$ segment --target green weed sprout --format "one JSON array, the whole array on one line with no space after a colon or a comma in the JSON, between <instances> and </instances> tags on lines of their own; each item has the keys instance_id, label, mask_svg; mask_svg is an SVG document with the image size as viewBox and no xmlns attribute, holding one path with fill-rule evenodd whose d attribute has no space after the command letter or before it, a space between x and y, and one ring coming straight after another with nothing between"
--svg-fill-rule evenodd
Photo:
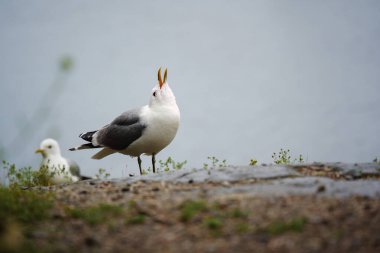
<instances>
[{"instance_id":1,"label":"green weed sprout","mask_svg":"<svg viewBox=\"0 0 380 253\"><path fill-rule=\"evenodd\" d=\"M251 159L249 165L252 166L256 165L257 164L257 160L255 159Z\"/></svg>"},{"instance_id":2,"label":"green weed sprout","mask_svg":"<svg viewBox=\"0 0 380 253\"><path fill-rule=\"evenodd\" d=\"M165 161L159 160L159 170L168 171L171 169L174 170L178 170L182 169L187 162L187 160L186 160L182 162L175 162L173 158L169 156Z\"/></svg>"},{"instance_id":3,"label":"green weed sprout","mask_svg":"<svg viewBox=\"0 0 380 253\"><path fill-rule=\"evenodd\" d=\"M95 175L96 179L101 179L105 180L109 178L110 177L110 173L108 173L105 169L101 168L99 168L98 173Z\"/></svg>"},{"instance_id":4,"label":"green weed sprout","mask_svg":"<svg viewBox=\"0 0 380 253\"><path fill-rule=\"evenodd\" d=\"M281 148L278 154L274 152L272 156L273 161L274 159L275 164L283 164L298 163L302 163L305 161L301 153L298 158L296 158L292 161L290 154L290 150L288 149L286 150Z\"/></svg>"},{"instance_id":5,"label":"green weed sprout","mask_svg":"<svg viewBox=\"0 0 380 253\"><path fill-rule=\"evenodd\" d=\"M183 168L186 165L187 161L187 160L180 162L176 162L173 158L169 156L165 161L161 160L158 161L159 165L157 169L157 173L163 171L167 172L171 170L179 170ZM142 175L146 175L152 171L151 167L148 167L146 170L144 169L143 168Z\"/></svg>"},{"instance_id":6,"label":"green weed sprout","mask_svg":"<svg viewBox=\"0 0 380 253\"><path fill-rule=\"evenodd\" d=\"M208 163L204 163L203 166L204 169L208 169L209 167L216 168L226 167L228 166L227 164L227 160L225 159L221 161L217 158L214 156L208 156L207 158L211 163L211 167Z\"/></svg>"}]
</instances>

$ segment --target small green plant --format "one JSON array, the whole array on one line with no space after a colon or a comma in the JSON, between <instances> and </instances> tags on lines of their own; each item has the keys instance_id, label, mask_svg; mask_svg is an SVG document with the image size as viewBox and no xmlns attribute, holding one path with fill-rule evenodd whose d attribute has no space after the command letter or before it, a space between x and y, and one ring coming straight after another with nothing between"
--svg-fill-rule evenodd
<instances>
[{"instance_id":1,"label":"small green plant","mask_svg":"<svg viewBox=\"0 0 380 253\"><path fill-rule=\"evenodd\" d=\"M251 229L249 225L250 224L244 223L237 223L235 226L235 231L242 234L242 233L246 233L250 231Z\"/></svg>"},{"instance_id":2,"label":"small green plant","mask_svg":"<svg viewBox=\"0 0 380 253\"><path fill-rule=\"evenodd\" d=\"M108 173L105 169L101 168L99 168L98 173L95 175L96 179L100 179L105 180L109 178L110 177L110 173Z\"/></svg>"},{"instance_id":3,"label":"small green plant","mask_svg":"<svg viewBox=\"0 0 380 253\"><path fill-rule=\"evenodd\" d=\"M152 172L152 168L150 166L146 169L142 169L142 175L147 175Z\"/></svg>"},{"instance_id":4,"label":"small green plant","mask_svg":"<svg viewBox=\"0 0 380 253\"><path fill-rule=\"evenodd\" d=\"M137 214L132 216L128 218L127 217L126 224L130 224L134 225L139 224L143 224L145 221L145 215L143 214Z\"/></svg>"},{"instance_id":5,"label":"small green plant","mask_svg":"<svg viewBox=\"0 0 380 253\"><path fill-rule=\"evenodd\" d=\"M125 222L126 225L135 225L142 224L145 222L147 215L146 213L140 212L142 211L138 208L138 204L133 200L132 200L128 202L127 215Z\"/></svg>"},{"instance_id":6,"label":"small green plant","mask_svg":"<svg viewBox=\"0 0 380 253\"><path fill-rule=\"evenodd\" d=\"M211 216L213 217L208 217L204 219L204 223L208 228L212 230L216 230L220 229L223 225L223 223L221 219L217 217L215 217Z\"/></svg>"},{"instance_id":7,"label":"small green plant","mask_svg":"<svg viewBox=\"0 0 380 253\"><path fill-rule=\"evenodd\" d=\"M196 200L189 200L184 202L180 207L180 221L200 225L208 229L211 235L219 237L219 236L223 235L223 228L225 224L230 224L235 227L235 232L243 233L251 231L248 218L249 218L249 212L241 209L238 205L234 208L229 205L225 203L216 202L211 204L207 204L204 200L200 199Z\"/></svg>"},{"instance_id":8,"label":"small green plant","mask_svg":"<svg viewBox=\"0 0 380 253\"><path fill-rule=\"evenodd\" d=\"M100 204L97 206L90 207L84 208L79 208L69 209L68 212L73 218L76 218L81 219L92 225L99 224L109 220L110 217L115 217L119 216L123 213L123 209L121 206L117 205L104 204Z\"/></svg>"},{"instance_id":9,"label":"small green plant","mask_svg":"<svg viewBox=\"0 0 380 253\"><path fill-rule=\"evenodd\" d=\"M50 172L47 166L42 166L37 170L33 170L33 167L16 168L15 164L11 164L3 160L3 167L7 172L7 176L9 183L9 187L25 187L27 188L37 186L48 186L53 184L52 180L56 172Z\"/></svg>"},{"instance_id":10,"label":"small green plant","mask_svg":"<svg viewBox=\"0 0 380 253\"><path fill-rule=\"evenodd\" d=\"M297 217L299 218L294 218L288 221L277 221L272 223L267 226L265 230L268 234L273 235L279 235L288 232L302 232L306 223L307 223L307 219L303 217Z\"/></svg>"},{"instance_id":11,"label":"small green plant","mask_svg":"<svg viewBox=\"0 0 380 253\"><path fill-rule=\"evenodd\" d=\"M252 166L256 165L257 164L257 160L255 159L251 159L249 165Z\"/></svg>"},{"instance_id":12,"label":"small green plant","mask_svg":"<svg viewBox=\"0 0 380 253\"><path fill-rule=\"evenodd\" d=\"M243 211L239 208L236 208L232 210L231 215L234 218L247 218L248 216L248 212Z\"/></svg>"},{"instance_id":13,"label":"small green plant","mask_svg":"<svg viewBox=\"0 0 380 253\"><path fill-rule=\"evenodd\" d=\"M205 202L201 200L197 201L191 200L190 201L186 201L181 207L181 211L180 218L181 221L186 222L190 221L194 216L198 214L198 213L207 209L207 206Z\"/></svg>"},{"instance_id":14,"label":"small green plant","mask_svg":"<svg viewBox=\"0 0 380 253\"><path fill-rule=\"evenodd\" d=\"M211 163L211 165L207 164L209 163L204 163L203 166L204 169L207 169L211 167L212 168L218 168L225 167L229 166L227 164L227 160L225 159L221 161L217 158L214 156L208 156L207 158Z\"/></svg>"},{"instance_id":15,"label":"small green plant","mask_svg":"<svg viewBox=\"0 0 380 253\"><path fill-rule=\"evenodd\" d=\"M274 152L272 155L272 158L276 164L289 164L293 162L294 163L302 163L305 161L301 153L299 156L299 157L294 159L293 161L291 160L290 151L289 149L286 150L281 148L278 154Z\"/></svg>"},{"instance_id":16,"label":"small green plant","mask_svg":"<svg viewBox=\"0 0 380 253\"><path fill-rule=\"evenodd\" d=\"M9 164L8 162L4 161L3 162L3 167L7 172L7 177L9 181L9 185L14 186L18 185L20 186L29 187L34 185L34 181L33 176L34 172L31 167L27 167L19 169L16 168L15 164Z\"/></svg>"},{"instance_id":17,"label":"small green plant","mask_svg":"<svg viewBox=\"0 0 380 253\"><path fill-rule=\"evenodd\" d=\"M182 169L187 162L186 160L182 162L175 162L173 158L169 156L165 161L159 160L159 167L158 171L169 171L170 169L174 170L178 170Z\"/></svg>"},{"instance_id":18,"label":"small green plant","mask_svg":"<svg viewBox=\"0 0 380 253\"><path fill-rule=\"evenodd\" d=\"M294 160L295 163L303 163L304 161L303 155L301 154L300 153L299 157Z\"/></svg>"},{"instance_id":19,"label":"small green plant","mask_svg":"<svg viewBox=\"0 0 380 253\"><path fill-rule=\"evenodd\" d=\"M278 155L274 152L272 156L273 159L276 164L289 164L290 162L290 154L289 156L290 150L288 149L289 150L284 150L281 148L279 153Z\"/></svg>"}]
</instances>

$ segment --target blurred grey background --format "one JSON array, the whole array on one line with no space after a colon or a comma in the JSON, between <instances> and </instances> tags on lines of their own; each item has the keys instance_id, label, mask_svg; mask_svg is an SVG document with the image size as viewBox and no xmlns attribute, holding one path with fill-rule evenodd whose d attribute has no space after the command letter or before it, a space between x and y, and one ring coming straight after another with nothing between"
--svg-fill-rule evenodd
<instances>
[{"instance_id":1,"label":"blurred grey background","mask_svg":"<svg viewBox=\"0 0 380 253\"><path fill-rule=\"evenodd\" d=\"M20 166L38 166L41 158L33 152L45 137L58 139L64 156L77 160L85 174L93 175L101 168L105 168L115 178L138 172L136 159L121 155L114 155L99 161L90 159L94 151L68 152L68 148L80 144L79 133L101 127L126 110L146 104L157 79L157 69L161 66L169 68L168 80L176 96L181 112L181 125L177 136L170 146L158 154L157 160L171 156L177 161L188 160L187 167L202 167L208 156L215 156L235 165L247 165L252 157L261 162L272 162L271 154L282 148L289 148L293 156L303 154L307 162L324 161L368 162L380 155L380 1L229 1L225 0L211 1L62 1L43 0L37 1L0 1L0 8L0 136L1 158ZM143 159L144 167L150 166L150 156Z\"/></svg>"}]
</instances>

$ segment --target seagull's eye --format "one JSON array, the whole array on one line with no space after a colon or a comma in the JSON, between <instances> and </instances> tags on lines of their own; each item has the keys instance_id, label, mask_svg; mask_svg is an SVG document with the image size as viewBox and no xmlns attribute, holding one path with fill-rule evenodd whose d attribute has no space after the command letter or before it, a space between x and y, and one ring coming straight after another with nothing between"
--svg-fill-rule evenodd
<instances>
[{"instance_id":1,"label":"seagull's eye","mask_svg":"<svg viewBox=\"0 0 380 253\"><path fill-rule=\"evenodd\" d=\"M52 147L52 145L49 145L48 148L51 149Z\"/></svg>"},{"instance_id":2,"label":"seagull's eye","mask_svg":"<svg viewBox=\"0 0 380 253\"><path fill-rule=\"evenodd\" d=\"M155 97L156 96L156 92L157 91L153 92L153 96Z\"/></svg>"}]
</instances>

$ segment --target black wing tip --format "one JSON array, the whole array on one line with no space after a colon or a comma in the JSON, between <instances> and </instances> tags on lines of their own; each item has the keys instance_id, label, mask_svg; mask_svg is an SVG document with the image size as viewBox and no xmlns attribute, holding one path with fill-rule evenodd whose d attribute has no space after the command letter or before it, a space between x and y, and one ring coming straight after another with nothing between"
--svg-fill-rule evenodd
<instances>
[{"instance_id":1,"label":"black wing tip","mask_svg":"<svg viewBox=\"0 0 380 253\"><path fill-rule=\"evenodd\" d=\"M70 148L67 150L71 151L75 151L77 149L75 148Z\"/></svg>"},{"instance_id":2,"label":"black wing tip","mask_svg":"<svg viewBox=\"0 0 380 253\"><path fill-rule=\"evenodd\" d=\"M84 140L89 141L87 142L92 142L92 139L93 135L98 131L92 131L88 132L82 133L78 136Z\"/></svg>"}]
</instances>

